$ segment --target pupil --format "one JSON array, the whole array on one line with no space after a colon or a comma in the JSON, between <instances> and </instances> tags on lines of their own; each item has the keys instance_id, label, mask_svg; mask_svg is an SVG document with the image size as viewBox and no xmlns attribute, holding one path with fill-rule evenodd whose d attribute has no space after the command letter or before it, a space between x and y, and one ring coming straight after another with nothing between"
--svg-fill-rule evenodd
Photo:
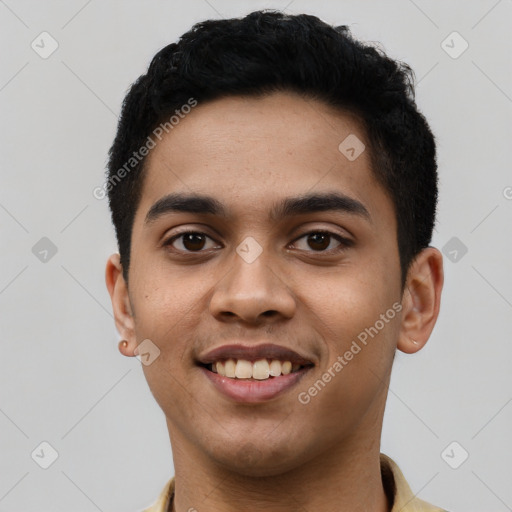
<instances>
[{"instance_id":1,"label":"pupil","mask_svg":"<svg viewBox=\"0 0 512 512\"><path fill-rule=\"evenodd\" d=\"M189 250L201 250L204 245L204 238L201 234L195 233L187 233L184 237L183 243L185 247Z\"/></svg>"},{"instance_id":2,"label":"pupil","mask_svg":"<svg viewBox=\"0 0 512 512\"><path fill-rule=\"evenodd\" d=\"M312 240L313 244L320 244L321 247L316 246L316 249L325 249L328 247L329 243L329 235L324 233L315 233L317 234L310 235L309 241L311 242ZM311 247L314 248L315 250L315 247Z\"/></svg>"}]
</instances>

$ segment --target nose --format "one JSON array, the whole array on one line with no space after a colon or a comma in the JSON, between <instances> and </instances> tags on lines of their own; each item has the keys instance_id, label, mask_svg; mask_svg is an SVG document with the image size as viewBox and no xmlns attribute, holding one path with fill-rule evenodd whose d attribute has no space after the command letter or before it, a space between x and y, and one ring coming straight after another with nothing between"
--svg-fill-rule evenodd
<instances>
[{"instance_id":1,"label":"nose","mask_svg":"<svg viewBox=\"0 0 512 512\"><path fill-rule=\"evenodd\" d=\"M249 263L245 261L235 253L233 262L230 269L214 288L210 302L210 310L212 315L220 321L242 322L246 323L257 324L268 322L275 322L293 317L296 309L296 302L292 292L285 282L284 276L280 275L276 264L272 269L268 260L262 253L255 261Z\"/></svg>"}]
</instances>

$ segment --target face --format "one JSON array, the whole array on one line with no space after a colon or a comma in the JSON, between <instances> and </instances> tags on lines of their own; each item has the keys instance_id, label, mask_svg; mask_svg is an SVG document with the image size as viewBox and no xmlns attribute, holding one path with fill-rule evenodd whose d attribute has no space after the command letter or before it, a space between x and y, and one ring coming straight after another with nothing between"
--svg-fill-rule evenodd
<instances>
[{"instance_id":1,"label":"face","mask_svg":"<svg viewBox=\"0 0 512 512\"><path fill-rule=\"evenodd\" d=\"M136 344L148 339L161 351L157 358L143 368L150 389L165 414L173 447L192 450L214 463L251 475L273 475L360 440L378 439L388 380L401 323L401 279L393 204L372 173L368 151L340 151L339 146L349 135L367 145L365 134L356 118L315 101L303 99L290 93L274 93L263 98L232 97L198 105L156 145L148 157L142 194L133 225L128 293L133 322L132 342Z\"/></svg>"}]
</instances>

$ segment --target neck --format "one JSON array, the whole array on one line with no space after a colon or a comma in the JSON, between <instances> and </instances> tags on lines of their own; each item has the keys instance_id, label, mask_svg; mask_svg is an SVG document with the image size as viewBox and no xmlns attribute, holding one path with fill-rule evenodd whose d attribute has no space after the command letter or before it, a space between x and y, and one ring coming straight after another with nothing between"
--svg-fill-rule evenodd
<instances>
[{"instance_id":1,"label":"neck","mask_svg":"<svg viewBox=\"0 0 512 512\"><path fill-rule=\"evenodd\" d=\"M380 424L375 436L369 441L368 432L356 434L339 445L331 447L326 453L321 453L289 470L268 476L247 476L218 464L190 443L185 437L170 429L175 471L175 491L172 512L183 512L206 510L213 512L232 512L242 510L267 510L271 512L289 512L301 510L389 512L391 508L383 488L380 465Z\"/></svg>"}]
</instances>

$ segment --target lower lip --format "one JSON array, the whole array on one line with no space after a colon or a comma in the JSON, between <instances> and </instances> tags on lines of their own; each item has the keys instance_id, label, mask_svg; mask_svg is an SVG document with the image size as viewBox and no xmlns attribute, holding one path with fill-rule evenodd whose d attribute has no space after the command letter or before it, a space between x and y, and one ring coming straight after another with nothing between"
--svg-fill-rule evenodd
<instances>
[{"instance_id":1,"label":"lower lip","mask_svg":"<svg viewBox=\"0 0 512 512\"><path fill-rule=\"evenodd\" d=\"M274 398L288 390L296 384L305 374L311 367L303 368L296 372L271 378L265 380L239 379L225 377L211 371L201 366L200 368L209 380L215 385L216 389L236 402L255 403L263 402Z\"/></svg>"}]
</instances>

